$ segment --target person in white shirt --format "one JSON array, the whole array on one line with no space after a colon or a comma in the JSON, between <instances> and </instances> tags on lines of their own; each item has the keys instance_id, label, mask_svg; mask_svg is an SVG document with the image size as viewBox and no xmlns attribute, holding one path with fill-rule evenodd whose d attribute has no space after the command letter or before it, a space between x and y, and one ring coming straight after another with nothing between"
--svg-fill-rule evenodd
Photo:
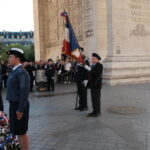
<instances>
[{"instance_id":1,"label":"person in white shirt","mask_svg":"<svg viewBox=\"0 0 150 150\"><path fill-rule=\"evenodd\" d=\"M66 84L66 83L70 84L71 80L71 73L70 73L72 65L71 64L69 60L67 60L64 67L65 67L65 73L64 77L65 75L65 79L64 83Z\"/></svg>"}]
</instances>

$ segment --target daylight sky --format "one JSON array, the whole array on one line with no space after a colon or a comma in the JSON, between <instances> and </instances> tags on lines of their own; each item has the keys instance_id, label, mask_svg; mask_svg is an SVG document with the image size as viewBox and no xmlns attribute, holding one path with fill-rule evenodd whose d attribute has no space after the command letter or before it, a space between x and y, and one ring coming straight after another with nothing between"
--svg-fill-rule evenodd
<instances>
[{"instance_id":1,"label":"daylight sky","mask_svg":"<svg viewBox=\"0 0 150 150\"><path fill-rule=\"evenodd\" d=\"M34 30L33 25L33 0L0 0L0 31L4 31L2 30L9 31L29 31Z\"/></svg>"}]
</instances>

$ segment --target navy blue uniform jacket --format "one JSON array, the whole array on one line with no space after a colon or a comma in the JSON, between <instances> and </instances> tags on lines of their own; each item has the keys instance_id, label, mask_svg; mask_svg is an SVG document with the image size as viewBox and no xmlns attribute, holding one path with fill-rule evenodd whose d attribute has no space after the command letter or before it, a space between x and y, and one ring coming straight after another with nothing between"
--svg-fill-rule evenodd
<instances>
[{"instance_id":1,"label":"navy blue uniform jacket","mask_svg":"<svg viewBox=\"0 0 150 150\"><path fill-rule=\"evenodd\" d=\"M7 83L7 92L6 99L11 102L19 102L19 106L17 111L22 112L23 112L25 107L28 102L29 89L30 85L30 78L28 73L24 70L23 70L22 66L20 66L17 68L9 74L8 80Z\"/></svg>"}]
</instances>

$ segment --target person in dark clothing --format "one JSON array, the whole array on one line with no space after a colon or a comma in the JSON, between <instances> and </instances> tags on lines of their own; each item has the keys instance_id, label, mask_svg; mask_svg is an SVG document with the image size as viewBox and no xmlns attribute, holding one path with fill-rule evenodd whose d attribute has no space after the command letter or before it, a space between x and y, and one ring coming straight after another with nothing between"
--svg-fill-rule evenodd
<instances>
[{"instance_id":1,"label":"person in dark clothing","mask_svg":"<svg viewBox=\"0 0 150 150\"><path fill-rule=\"evenodd\" d=\"M43 62L41 61L40 60L36 66L36 70L45 70L45 66Z\"/></svg>"},{"instance_id":2,"label":"person in dark clothing","mask_svg":"<svg viewBox=\"0 0 150 150\"><path fill-rule=\"evenodd\" d=\"M33 72L33 67L28 63L25 67L26 71L29 73L30 79L30 92L34 91L33 90L33 83L34 79Z\"/></svg>"},{"instance_id":3,"label":"person in dark clothing","mask_svg":"<svg viewBox=\"0 0 150 150\"><path fill-rule=\"evenodd\" d=\"M52 59L50 59L49 58L48 63L46 66L46 75L48 83L48 89L49 91L53 91L56 89L54 87L55 83L54 85L55 71L55 65L53 63Z\"/></svg>"},{"instance_id":4,"label":"person in dark clothing","mask_svg":"<svg viewBox=\"0 0 150 150\"><path fill-rule=\"evenodd\" d=\"M2 78L4 85L5 89L7 86L7 77L8 79L7 70L7 65L3 62L5 61L1 61L1 66L2 74ZM2 85L3 85L3 84L2 83Z\"/></svg>"},{"instance_id":5,"label":"person in dark clothing","mask_svg":"<svg viewBox=\"0 0 150 150\"><path fill-rule=\"evenodd\" d=\"M2 74L1 63L0 65L0 111L4 111L3 101L2 96L2 87L3 89L2 82L3 84L2 79Z\"/></svg>"},{"instance_id":6,"label":"person in dark clothing","mask_svg":"<svg viewBox=\"0 0 150 150\"><path fill-rule=\"evenodd\" d=\"M88 110L87 101L87 87L88 77L89 71L85 69L83 64L78 63L77 66L76 72L75 75L75 79L77 86L77 93L79 97L79 107L76 109L81 111Z\"/></svg>"},{"instance_id":7,"label":"person in dark clothing","mask_svg":"<svg viewBox=\"0 0 150 150\"><path fill-rule=\"evenodd\" d=\"M90 83L91 93L92 105L93 111L86 116L89 117L97 117L101 115L101 100L100 102L101 96L102 81L103 65L98 62L102 59L101 58L97 53L93 53L92 56L92 62L93 64L91 68L89 68L86 64L85 67L87 70L90 70L90 77L89 81Z\"/></svg>"},{"instance_id":8,"label":"person in dark clothing","mask_svg":"<svg viewBox=\"0 0 150 150\"><path fill-rule=\"evenodd\" d=\"M28 73L23 67L21 63L24 59L25 61L24 54L24 53L22 49L15 48L11 48L7 53L9 56L8 61L9 63L13 68L12 72L9 75L7 83L7 94L6 98L9 102L9 116L10 128L10 132L14 135L18 135L20 145L22 150L29 150L29 141L27 133L28 129L29 109L29 99L28 101L30 82L30 78Z\"/></svg>"},{"instance_id":9,"label":"person in dark clothing","mask_svg":"<svg viewBox=\"0 0 150 150\"><path fill-rule=\"evenodd\" d=\"M30 83L31 85L29 86L33 88L31 89L33 89L35 79L36 69L36 68L33 62L30 62L31 69L32 71L32 75L33 75L31 80Z\"/></svg>"}]
</instances>

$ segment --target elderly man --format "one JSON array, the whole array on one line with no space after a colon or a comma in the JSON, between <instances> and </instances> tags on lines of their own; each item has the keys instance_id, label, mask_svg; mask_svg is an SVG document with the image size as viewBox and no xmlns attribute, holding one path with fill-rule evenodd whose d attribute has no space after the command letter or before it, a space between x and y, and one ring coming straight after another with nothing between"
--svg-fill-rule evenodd
<instances>
[{"instance_id":1,"label":"elderly man","mask_svg":"<svg viewBox=\"0 0 150 150\"><path fill-rule=\"evenodd\" d=\"M101 102L100 100L101 96L102 80L103 65L100 63L98 62L102 59L101 58L97 53L93 53L92 56L92 62L93 64L91 68L90 68L86 65L85 64L85 68L89 70L90 72L90 77L89 81L91 90L91 94L92 104L93 111L86 116L89 117L97 117L101 115Z\"/></svg>"},{"instance_id":2,"label":"elderly man","mask_svg":"<svg viewBox=\"0 0 150 150\"><path fill-rule=\"evenodd\" d=\"M29 142L27 132L28 128L29 108L29 103L28 99L30 83L30 79L29 75L23 68L21 63L24 61L24 53L22 49L15 48L11 48L7 53L9 56L8 61L9 63L13 68L12 72L9 75L7 83L7 94L6 98L9 102L9 108L10 128L10 132L14 135L18 135L20 145L21 145L22 150L29 150Z\"/></svg>"}]
</instances>

